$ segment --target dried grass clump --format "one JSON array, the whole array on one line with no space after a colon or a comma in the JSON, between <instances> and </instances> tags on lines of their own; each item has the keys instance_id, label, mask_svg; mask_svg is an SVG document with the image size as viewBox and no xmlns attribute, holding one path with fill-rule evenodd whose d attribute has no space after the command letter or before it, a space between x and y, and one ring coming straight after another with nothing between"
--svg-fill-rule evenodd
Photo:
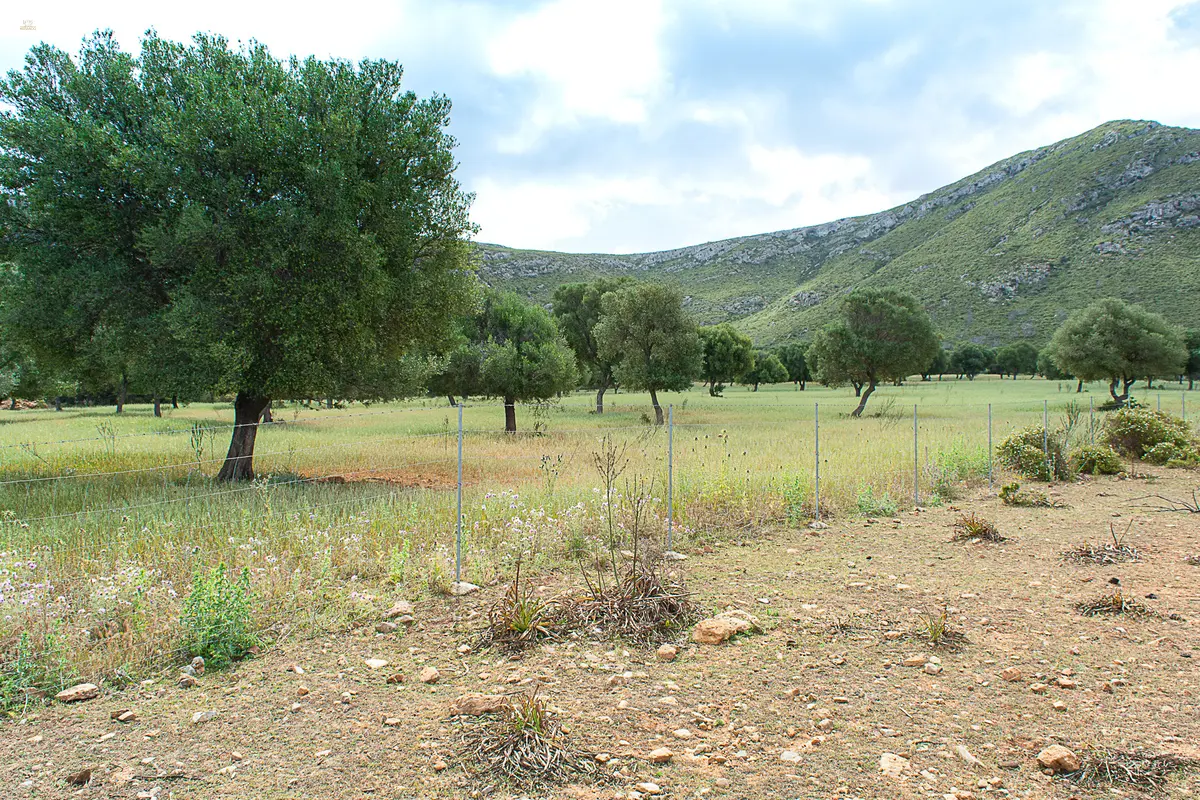
<instances>
[{"instance_id":1,"label":"dried grass clump","mask_svg":"<svg viewBox=\"0 0 1200 800\"><path fill-rule=\"evenodd\" d=\"M1184 561L1188 564L1194 566L1200 566L1200 554L1195 554L1184 557Z\"/></svg>"},{"instance_id":2,"label":"dried grass clump","mask_svg":"<svg viewBox=\"0 0 1200 800\"><path fill-rule=\"evenodd\" d=\"M462 741L465 755L475 766L475 778L485 785L480 789L483 795L491 794L501 783L526 791L532 791L542 787L593 776L597 770L594 760L570 751L558 719L538 697L536 688L532 694L514 699L499 715L490 715L462 722L464 727Z\"/></svg>"},{"instance_id":3,"label":"dried grass clump","mask_svg":"<svg viewBox=\"0 0 1200 800\"><path fill-rule=\"evenodd\" d=\"M627 570L616 581L604 584L589 581L589 591L582 597L563 602L564 617L571 628L585 630L595 635L620 637L639 644L647 644L673 639L699 617L689 592L681 582L664 580L657 570L651 566L640 564Z\"/></svg>"},{"instance_id":4,"label":"dried grass clump","mask_svg":"<svg viewBox=\"0 0 1200 800\"><path fill-rule=\"evenodd\" d=\"M1083 755L1081 769L1067 775L1068 779L1081 786L1089 788L1103 788L1122 786L1136 789L1161 791L1166 788L1168 781L1172 776L1195 767L1195 761L1170 754L1154 755L1136 752L1132 753L1105 749L1095 749Z\"/></svg>"},{"instance_id":5,"label":"dried grass clump","mask_svg":"<svg viewBox=\"0 0 1200 800\"><path fill-rule=\"evenodd\" d=\"M1156 613L1125 593L1121 587L1117 586L1116 590L1110 594L1105 594L1090 601L1086 601L1076 604L1076 609L1085 616L1134 616L1151 617L1158 616Z\"/></svg>"},{"instance_id":6,"label":"dried grass clump","mask_svg":"<svg viewBox=\"0 0 1200 800\"><path fill-rule=\"evenodd\" d=\"M1125 537L1132 526L1132 520L1122 534L1117 534L1114 523L1110 523L1110 531L1111 541L1099 543L1083 543L1063 553L1064 561L1083 564L1112 565L1141 561L1141 555L1137 548L1125 543Z\"/></svg>"},{"instance_id":7,"label":"dried grass clump","mask_svg":"<svg viewBox=\"0 0 1200 800\"><path fill-rule=\"evenodd\" d=\"M1006 537L1002 535L992 522L974 513L962 513L954 523L953 528L954 532L952 540L956 542L983 541L998 543L1006 541Z\"/></svg>"}]
</instances>

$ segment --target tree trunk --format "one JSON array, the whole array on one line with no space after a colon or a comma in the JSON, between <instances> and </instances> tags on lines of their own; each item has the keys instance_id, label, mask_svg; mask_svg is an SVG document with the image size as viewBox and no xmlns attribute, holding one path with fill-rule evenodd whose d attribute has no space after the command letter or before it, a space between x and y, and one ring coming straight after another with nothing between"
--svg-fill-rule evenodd
<instances>
[{"instance_id":1,"label":"tree trunk","mask_svg":"<svg viewBox=\"0 0 1200 800\"><path fill-rule=\"evenodd\" d=\"M517 430L515 408L515 398L511 396L504 397L505 421L505 433L515 434Z\"/></svg>"},{"instance_id":2,"label":"tree trunk","mask_svg":"<svg viewBox=\"0 0 1200 800\"><path fill-rule=\"evenodd\" d=\"M869 398L875 389L877 383L873 380L868 383L865 392L862 393L860 401L857 407L852 413L852 417L861 417Z\"/></svg>"},{"instance_id":3,"label":"tree trunk","mask_svg":"<svg viewBox=\"0 0 1200 800\"><path fill-rule=\"evenodd\" d=\"M55 411L61 412L63 409L62 400L62 396L56 396L54 402Z\"/></svg>"},{"instance_id":4,"label":"tree trunk","mask_svg":"<svg viewBox=\"0 0 1200 800\"><path fill-rule=\"evenodd\" d=\"M650 389L649 393L655 413L656 424L661 426L664 422L664 417L663 410L660 404L655 389Z\"/></svg>"},{"instance_id":5,"label":"tree trunk","mask_svg":"<svg viewBox=\"0 0 1200 800\"><path fill-rule=\"evenodd\" d=\"M596 415L603 415L604 411L603 399L608 386L602 385L598 388L596 395Z\"/></svg>"},{"instance_id":6,"label":"tree trunk","mask_svg":"<svg viewBox=\"0 0 1200 800\"><path fill-rule=\"evenodd\" d=\"M447 398L451 407L457 407L457 403L454 395L448 393Z\"/></svg>"},{"instance_id":7,"label":"tree trunk","mask_svg":"<svg viewBox=\"0 0 1200 800\"><path fill-rule=\"evenodd\" d=\"M863 388L863 384L858 382L852 382L855 392L855 397L861 397L862 390Z\"/></svg>"},{"instance_id":8,"label":"tree trunk","mask_svg":"<svg viewBox=\"0 0 1200 800\"><path fill-rule=\"evenodd\" d=\"M123 375L118 389L116 409L117 414L123 413L127 394L127 378Z\"/></svg>"},{"instance_id":9,"label":"tree trunk","mask_svg":"<svg viewBox=\"0 0 1200 800\"><path fill-rule=\"evenodd\" d=\"M1081 393L1083 388L1083 380L1079 378L1077 385L1076 393Z\"/></svg>"},{"instance_id":10,"label":"tree trunk","mask_svg":"<svg viewBox=\"0 0 1200 800\"><path fill-rule=\"evenodd\" d=\"M258 422L269 405L271 400L239 392L234 402L235 414L235 423L228 452L222 467L217 476L218 481L238 481L251 480L255 477L253 469L253 454Z\"/></svg>"},{"instance_id":11,"label":"tree trunk","mask_svg":"<svg viewBox=\"0 0 1200 800\"><path fill-rule=\"evenodd\" d=\"M153 400L153 417L162 417L161 398L155 396Z\"/></svg>"},{"instance_id":12,"label":"tree trunk","mask_svg":"<svg viewBox=\"0 0 1200 800\"><path fill-rule=\"evenodd\" d=\"M753 384L752 390L753 392L757 392L759 387L759 385L757 382Z\"/></svg>"},{"instance_id":13,"label":"tree trunk","mask_svg":"<svg viewBox=\"0 0 1200 800\"><path fill-rule=\"evenodd\" d=\"M330 398L326 398L326 408L332 410L334 406L334 401L332 397L328 397Z\"/></svg>"},{"instance_id":14,"label":"tree trunk","mask_svg":"<svg viewBox=\"0 0 1200 800\"><path fill-rule=\"evenodd\" d=\"M263 423L273 423L273 416L271 407L269 403L261 415L260 422Z\"/></svg>"},{"instance_id":15,"label":"tree trunk","mask_svg":"<svg viewBox=\"0 0 1200 800\"><path fill-rule=\"evenodd\" d=\"M17 406L17 399L15 393L10 399L9 410L16 410Z\"/></svg>"},{"instance_id":16,"label":"tree trunk","mask_svg":"<svg viewBox=\"0 0 1200 800\"><path fill-rule=\"evenodd\" d=\"M173 395L171 399L171 404L173 409L179 409L178 399L178 395Z\"/></svg>"},{"instance_id":17,"label":"tree trunk","mask_svg":"<svg viewBox=\"0 0 1200 800\"><path fill-rule=\"evenodd\" d=\"M802 392L806 389L806 381L802 379L799 383L799 387Z\"/></svg>"},{"instance_id":18,"label":"tree trunk","mask_svg":"<svg viewBox=\"0 0 1200 800\"><path fill-rule=\"evenodd\" d=\"M1194 377L1190 376L1188 378L1188 391L1194 390Z\"/></svg>"}]
</instances>

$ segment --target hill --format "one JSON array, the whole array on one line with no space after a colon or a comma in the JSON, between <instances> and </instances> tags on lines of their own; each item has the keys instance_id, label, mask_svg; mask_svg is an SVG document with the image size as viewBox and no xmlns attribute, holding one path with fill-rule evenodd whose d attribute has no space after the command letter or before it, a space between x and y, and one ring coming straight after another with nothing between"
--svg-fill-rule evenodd
<instances>
[{"instance_id":1,"label":"hill","mask_svg":"<svg viewBox=\"0 0 1200 800\"><path fill-rule=\"evenodd\" d=\"M1115 296L1150 306L1178 324L1197 326L1196 300L1200 295L1200 131L1141 121L1116 121L1055 144L1016 155L904 205L867 216L652 253L626 255L580 254L519 250L488 244L477 245L483 281L547 303L555 286L600 275L626 275L678 283L697 317L708 324L729 319L763 344L805 338L833 315L839 296L858 286L888 286L913 292L927 308L946 339L996 345L1024 338L1043 343L1070 312L1099 296Z\"/></svg>"}]
</instances>

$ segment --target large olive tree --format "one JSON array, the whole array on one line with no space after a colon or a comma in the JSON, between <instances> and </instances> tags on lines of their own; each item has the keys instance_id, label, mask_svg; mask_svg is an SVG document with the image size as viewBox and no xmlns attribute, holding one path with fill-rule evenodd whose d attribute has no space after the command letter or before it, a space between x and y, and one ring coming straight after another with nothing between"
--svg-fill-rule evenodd
<instances>
[{"instance_id":1,"label":"large olive tree","mask_svg":"<svg viewBox=\"0 0 1200 800\"><path fill-rule=\"evenodd\" d=\"M220 36L197 35L190 44L167 41L150 32L136 56L121 51L109 32L87 39L77 59L45 43L30 50L25 67L0 82L0 181L3 254L16 265L4 306L8 330L19 334L40 362L69 364L102 336L111 361L164 387L186 382L235 396L235 426L220 479L253 478L252 459L257 423L273 398L387 395L395 363L408 350L437 343L453 318L467 308L473 284L466 261L470 198L455 181L454 141L446 132L451 103L442 95L421 99L401 87L402 66L390 61L278 60L260 43L234 49ZM175 378L162 372L173 365L189 374Z\"/></svg>"}]
</instances>

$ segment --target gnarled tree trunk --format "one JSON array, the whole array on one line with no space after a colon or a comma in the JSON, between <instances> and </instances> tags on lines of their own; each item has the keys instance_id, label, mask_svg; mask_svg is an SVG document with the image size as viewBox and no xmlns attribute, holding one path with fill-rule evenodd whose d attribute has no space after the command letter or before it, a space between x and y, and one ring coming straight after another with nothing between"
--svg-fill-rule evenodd
<instances>
[{"instance_id":1,"label":"gnarled tree trunk","mask_svg":"<svg viewBox=\"0 0 1200 800\"><path fill-rule=\"evenodd\" d=\"M876 387L876 381L871 380L866 386L860 397L860 401L857 407L852 413L852 417L861 417L869 398Z\"/></svg>"},{"instance_id":2,"label":"gnarled tree trunk","mask_svg":"<svg viewBox=\"0 0 1200 800\"><path fill-rule=\"evenodd\" d=\"M509 396L504 397L505 419L505 433L516 433L517 431L515 408L515 397Z\"/></svg>"},{"instance_id":3,"label":"gnarled tree trunk","mask_svg":"<svg viewBox=\"0 0 1200 800\"><path fill-rule=\"evenodd\" d=\"M123 375L118 389L116 408L116 413L123 413L126 400L128 383L126 377Z\"/></svg>"},{"instance_id":4,"label":"gnarled tree trunk","mask_svg":"<svg viewBox=\"0 0 1200 800\"><path fill-rule=\"evenodd\" d=\"M265 423L273 423L273 416L271 407L269 402L261 415L260 422Z\"/></svg>"},{"instance_id":5,"label":"gnarled tree trunk","mask_svg":"<svg viewBox=\"0 0 1200 800\"><path fill-rule=\"evenodd\" d=\"M161 398L155 396L153 400L153 417L162 417Z\"/></svg>"},{"instance_id":6,"label":"gnarled tree trunk","mask_svg":"<svg viewBox=\"0 0 1200 800\"><path fill-rule=\"evenodd\" d=\"M228 452L217 479L223 481L234 481L251 480L255 477L253 469L253 453L258 423L270 403L270 399L239 392L235 399L235 423Z\"/></svg>"},{"instance_id":7,"label":"gnarled tree trunk","mask_svg":"<svg viewBox=\"0 0 1200 800\"><path fill-rule=\"evenodd\" d=\"M657 425L660 425L664 424L664 417L663 410L660 404L655 390L650 388L649 393L655 413L655 420Z\"/></svg>"}]
</instances>

